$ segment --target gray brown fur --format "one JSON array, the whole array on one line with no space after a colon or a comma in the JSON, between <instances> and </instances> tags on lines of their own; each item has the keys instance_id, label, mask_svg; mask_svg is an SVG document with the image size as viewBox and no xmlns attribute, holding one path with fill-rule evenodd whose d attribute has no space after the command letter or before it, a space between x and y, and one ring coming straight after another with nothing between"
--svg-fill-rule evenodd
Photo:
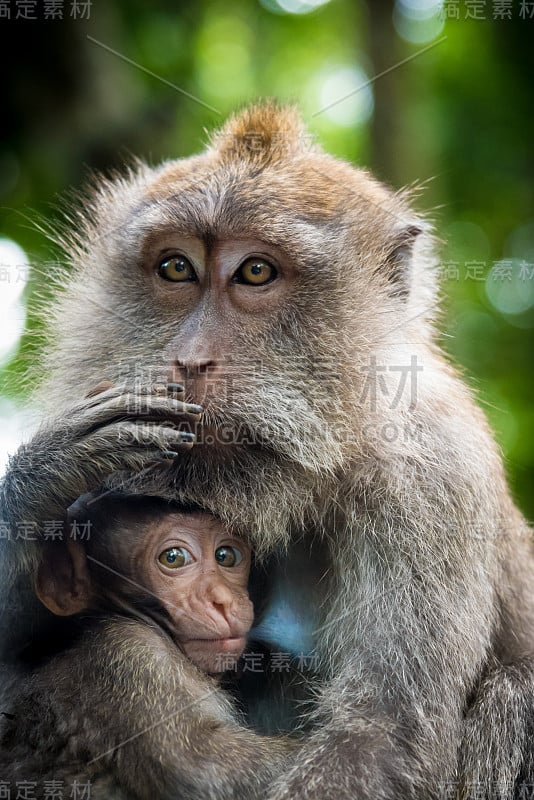
<instances>
[{"instance_id":1,"label":"gray brown fur","mask_svg":"<svg viewBox=\"0 0 534 800\"><path fill-rule=\"evenodd\" d=\"M3 718L0 746L0 776L16 794L18 781L34 782L33 797L47 797L46 781L57 781L68 797L75 782L89 788L86 796L98 800L175 800L179 798L214 799L230 796L244 800L261 793L285 764L290 744L281 737L259 737L239 726L237 714L216 681L200 672L180 652L173 641L156 625L121 616L97 617L82 624L80 634L71 645L15 678L8 694L10 718ZM223 783L225 788L217 792L216 783Z\"/></svg>"},{"instance_id":2,"label":"gray brown fur","mask_svg":"<svg viewBox=\"0 0 534 800\"><path fill-rule=\"evenodd\" d=\"M87 401L82 398L101 380L117 383L125 364L141 362L155 380L191 341L182 335L186 312L158 304L141 269L156 240L170 230L216 242L252 236L278 248L296 276L292 295L266 322L248 314L245 328L224 330L211 309L199 336L223 337L235 373L227 397L211 404L202 422L256 434L257 445L193 446L167 471L167 494L183 502L197 502L250 533L257 551L292 553L292 542L303 535L323 541L328 567L316 613L317 643L323 686L310 724L316 724L295 764L273 784L268 800L439 798L452 782L465 781L464 796L493 796L495 775L503 783L503 798L513 798L516 779L533 780L531 738L534 611L532 535L509 496L500 455L472 394L436 344L436 261L430 227L411 210L408 196L390 191L368 175L309 145L295 111L264 104L232 117L203 154L153 169L140 165L124 178L102 181L81 217L70 250L74 270L59 296L41 395L49 410L42 431L12 459L2 490L7 521L54 518L74 498L116 470L137 471L164 449L175 449L176 433L162 426L145 428L139 418L130 421L128 445L118 436L117 408L127 414L131 383ZM399 373L383 371L389 395L379 391L373 405L363 392L371 357L388 366L407 365L414 354L420 365L416 404L405 393L392 409ZM18 545L8 563L34 564L35 553ZM382 434L387 423L419 433L390 440ZM160 402L162 415L178 418L183 411ZM232 790L216 787L222 797L232 797ZM306 565L302 563L303 590L306 594Z\"/></svg>"}]
</instances>

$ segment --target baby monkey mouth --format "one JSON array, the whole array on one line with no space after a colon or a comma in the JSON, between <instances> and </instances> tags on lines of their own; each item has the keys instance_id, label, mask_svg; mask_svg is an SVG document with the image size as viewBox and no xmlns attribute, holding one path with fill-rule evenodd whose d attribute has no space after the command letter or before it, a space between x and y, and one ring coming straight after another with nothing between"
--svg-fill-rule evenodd
<instances>
[{"instance_id":1,"label":"baby monkey mouth","mask_svg":"<svg viewBox=\"0 0 534 800\"><path fill-rule=\"evenodd\" d=\"M187 645L191 643L203 643L207 645L221 645L225 644L229 646L241 644L245 641L245 637L239 636L228 636L230 637L207 638L193 638L184 640L183 644Z\"/></svg>"},{"instance_id":2,"label":"baby monkey mouth","mask_svg":"<svg viewBox=\"0 0 534 800\"><path fill-rule=\"evenodd\" d=\"M230 637L208 638L198 638L182 641L182 646L186 654L196 663L199 658L202 660L209 659L209 664L214 658L226 656L239 657L245 649L246 645L246 637L232 636Z\"/></svg>"}]
</instances>

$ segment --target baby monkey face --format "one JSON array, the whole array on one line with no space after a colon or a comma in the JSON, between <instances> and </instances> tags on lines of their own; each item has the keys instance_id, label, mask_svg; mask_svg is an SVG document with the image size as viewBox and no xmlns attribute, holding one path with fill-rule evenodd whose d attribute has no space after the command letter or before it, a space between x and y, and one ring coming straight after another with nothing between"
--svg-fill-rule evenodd
<instances>
[{"instance_id":1,"label":"baby monkey face","mask_svg":"<svg viewBox=\"0 0 534 800\"><path fill-rule=\"evenodd\" d=\"M191 514L171 513L154 521L142 538L142 545L134 557L132 567L136 580L158 598L172 619L176 639L187 656L201 669L211 674L224 671L226 657L239 657L243 651L248 633L252 625L254 613L247 589L251 558L251 547L242 539L229 532L220 521L205 513Z\"/></svg>"}]
</instances>

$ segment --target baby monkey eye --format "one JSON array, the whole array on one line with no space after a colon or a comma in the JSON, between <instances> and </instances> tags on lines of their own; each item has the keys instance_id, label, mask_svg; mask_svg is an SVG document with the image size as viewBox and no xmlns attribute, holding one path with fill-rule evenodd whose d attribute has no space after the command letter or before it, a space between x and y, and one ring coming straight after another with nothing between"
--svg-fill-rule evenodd
<instances>
[{"instance_id":1,"label":"baby monkey eye","mask_svg":"<svg viewBox=\"0 0 534 800\"><path fill-rule=\"evenodd\" d=\"M233 546L226 545L217 548L215 551L215 559L219 565L226 567L235 567L243 560L243 556L240 550Z\"/></svg>"},{"instance_id":2,"label":"baby monkey eye","mask_svg":"<svg viewBox=\"0 0 534 800\"><path fill-rule=\"evenodd\" d=\"M158 561L165 566L172 569L176 569L192 563L193 559L189 551L182 547L174 547L163 551L158 557Z\"/></svg>"},{"instance_id":3,"label":"baby monkey eye","mask_svg":"<svg viewBox=\"0 0 534 800\"><path fill-rule=\"evenodd\" d=\"M250 257L243 262L233 276L233 282L259 286L267 284L273 281L276 277L278 273L274 266L262 258L258 257Z\"/></svg>"},{"instance_id":4,"label":"baby monkey eye","mask_svg":"<svg viewBox=\"0 0 534 800\"><path fill-rule=\"evenodd\" d=\"M159 264L158 269L158 274L164 279L171 282L175 282L196 281L196 274L189 260L183 256L178 255L163 259Z\"/></svg>"}]
</instances>

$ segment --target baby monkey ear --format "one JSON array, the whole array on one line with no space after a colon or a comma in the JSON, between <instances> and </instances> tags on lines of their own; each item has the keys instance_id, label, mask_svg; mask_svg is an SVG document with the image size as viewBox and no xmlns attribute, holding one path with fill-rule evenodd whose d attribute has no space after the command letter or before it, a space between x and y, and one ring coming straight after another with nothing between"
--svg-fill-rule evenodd
<instances>
[{"instance_id":1,"label":"baby monkey ear","mask_svg":"<svg viewBox=\"0 0 534 800\"><path fill-rule=\"evenodd\" d=\"M61 616L70 616L90 608L92 594L91 589L91 579L88 568L85 548L81 542L68 539L67 542L50 544L44 548L41 562L38 569L35 581L35 590L38 598L53 614Z\"/></svg>"}]
</instances>

